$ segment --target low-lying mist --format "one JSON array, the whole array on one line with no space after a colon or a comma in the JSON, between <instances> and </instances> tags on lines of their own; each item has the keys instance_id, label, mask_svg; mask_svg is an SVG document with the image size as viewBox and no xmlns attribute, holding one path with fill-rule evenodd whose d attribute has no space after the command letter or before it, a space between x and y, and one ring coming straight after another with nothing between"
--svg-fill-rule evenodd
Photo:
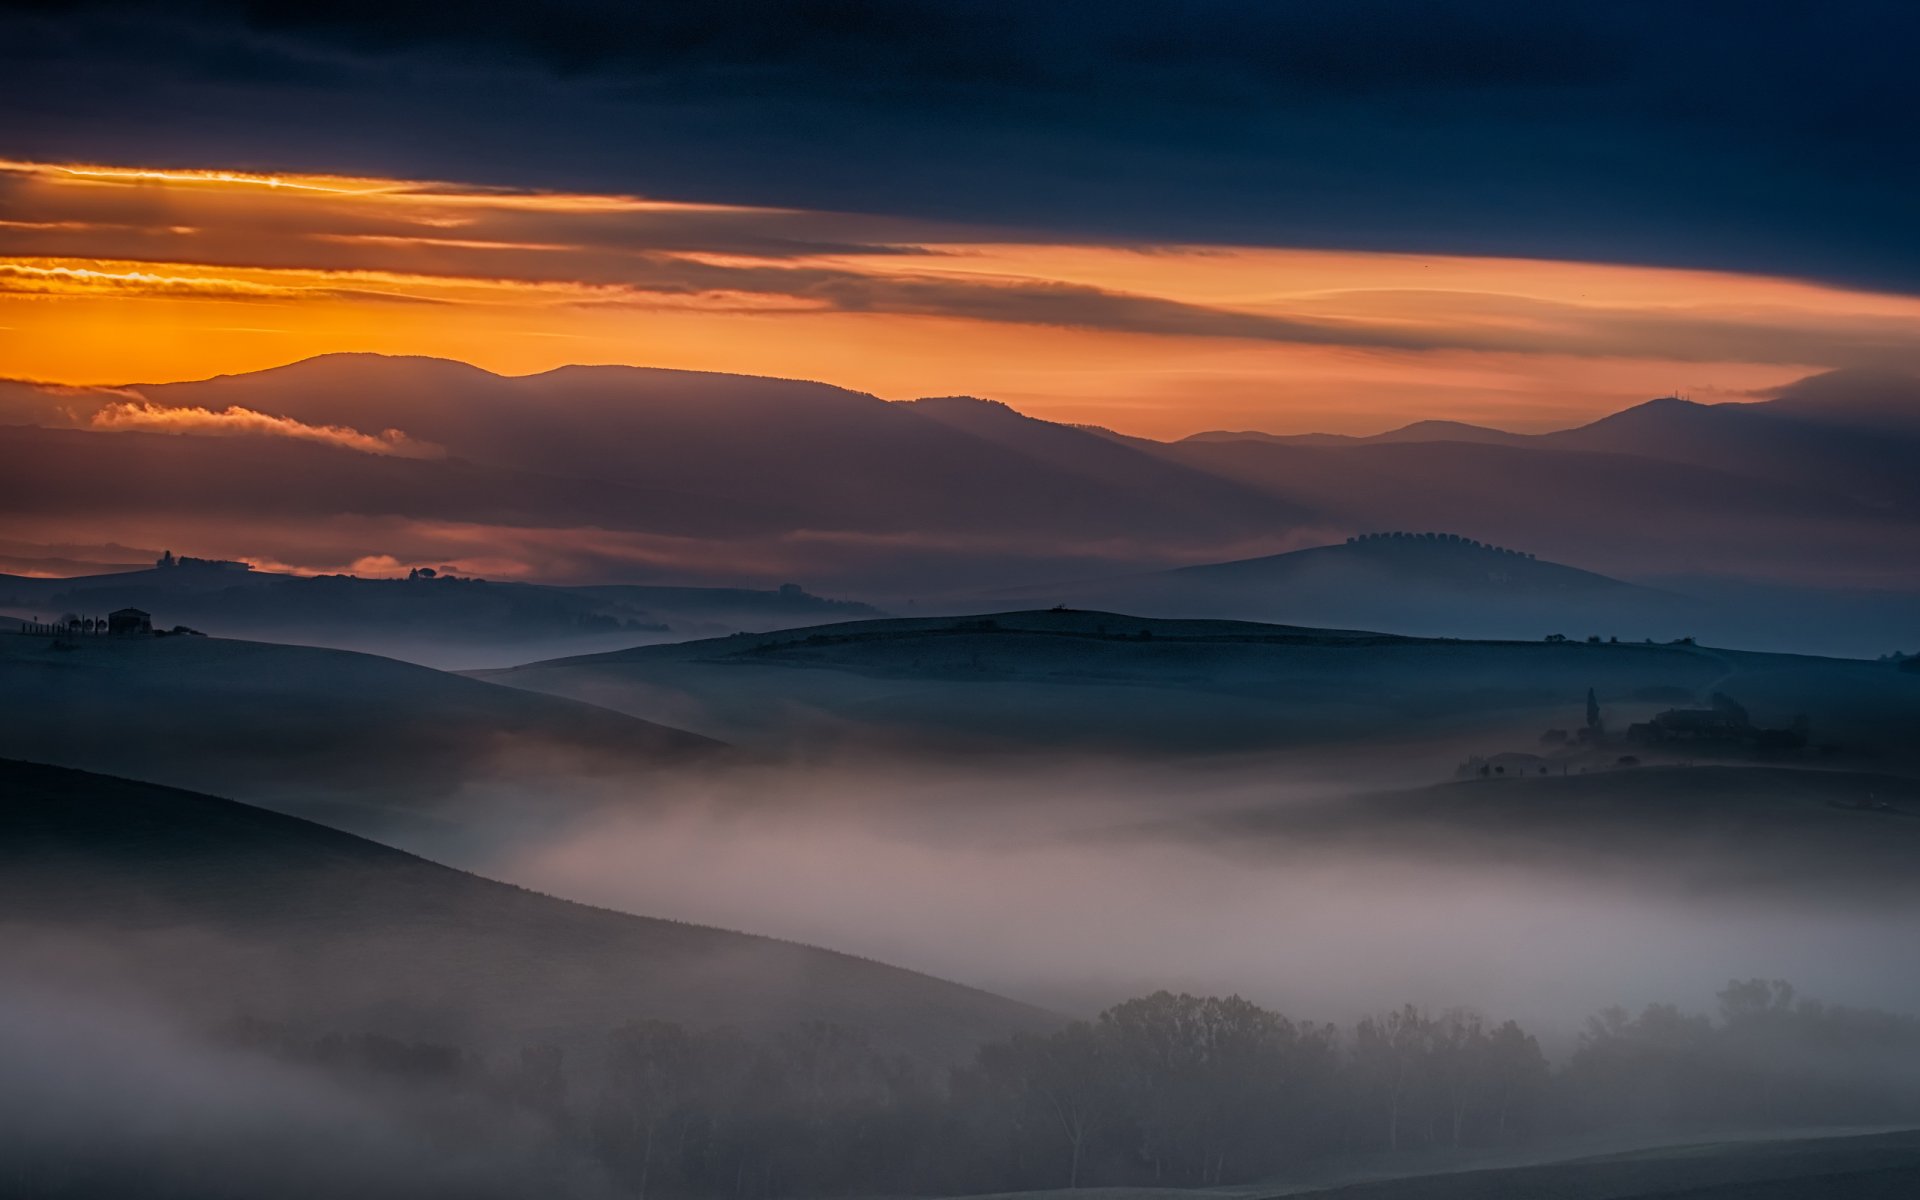
<instances>
[{"instance_id":1,"label":"low-lying mist","mask_svg":"<svg viewBox=\"0 0 1920 1200\"><path fill-rule=\"evenodd\" d=\"M459 846L460 865L556 895L623 910L758 932L873 957L1080 1015L1158 987L1237 994L1310 1018L1343 1019L1399 1002L1468 1007L1523 1019L1552 1040L1604 1003L1705 1002L1728 978L1785 977L1809 982L1834 1001L1920 1009L1920 966L1906 952L1915 905L1908 890L1837 892L1800 883L1763 860L1741 864L1742 844L1675 840L1670 854L1648 856L1644 829L1630 839L1573 829L1577 845L1520 848L1467 826L1378 846L1363 839L1246 837L1214 819L1249 809L1338 813L1350 793L1397 781L1391 764L1359 765L1339 776L1282 777L1255 763L1147 766L1090 760L1062 765L913 766L894 761L748 767L684 778L669 788L604 789L582 815Z\"/></svg>"},{"instance_id":2,"label":"low-lying mist","mask_svg":"<svg viewBox=\"0 0 1920 1200\"><path fill-rule=\"evenodd\" d=\"M0 1171L8 1195L248 1198L267 1194L292 1197L515 1196L550 1187L580 1198L612 1195L591 1164L554 1153L526 1118L511 1119L430 1079L365 1086L366 1081L269 1056L169 1018L136 1002L0 976Z\"/></svg>"}]
</instances>

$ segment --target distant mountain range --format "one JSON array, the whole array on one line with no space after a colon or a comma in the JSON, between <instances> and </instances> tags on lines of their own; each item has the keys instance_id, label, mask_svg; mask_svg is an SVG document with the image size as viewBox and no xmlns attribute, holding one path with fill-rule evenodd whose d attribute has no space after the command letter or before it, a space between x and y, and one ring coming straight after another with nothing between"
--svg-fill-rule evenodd
<instances>
[{"instance_id":1,"label":"distant mountain range","mask_svg":"<svg viewBox=\"0 0 1920 1200\"><path fill-rule=\"evenodd\" d=\"M343 543L408 562L453 561L480 548L548 578L745 580L759 586L799 577L817 589L904 600L1273 554L1387 529L1442 529L1619 577L1761 578L1806 587L1920 588L1920 383L1906 377L1847 371L1811 378L1756 403L1708 405L1657 399L1580 428L1533 436L1432 421L1371 437L1210 433L1168 443L1028 418L998 403L961 397L893 403L817 383L620 367L576 367L512 379L442 360L333 355L253 374L105 392L0 387L0 461L7 463L7 535L175 544L200 552L337 556ZM148 413L125 432L100 417L132 396ZM264 413L283 423L274 435L218 415Z\"/></svg>"}]
</instances>

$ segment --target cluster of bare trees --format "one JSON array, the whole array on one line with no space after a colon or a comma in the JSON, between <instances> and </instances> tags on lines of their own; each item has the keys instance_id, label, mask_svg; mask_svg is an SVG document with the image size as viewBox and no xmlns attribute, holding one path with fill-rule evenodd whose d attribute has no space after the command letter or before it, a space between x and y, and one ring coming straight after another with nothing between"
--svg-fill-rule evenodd
<instances>
[{"instance_id":1,"label":"cluster of bare trees","mask_svg":"<svg viewBox=\"0 0 1920 1200\"><path fill-rule=\"evenodd\" d=\"M630 1196L746 1200L795 1195L934 1195L1082 1186L1214 1186L1277 1177L1328 1160L1522 1144L1562 1135L1630 1127L1677 1132L1898 1121L1920 1116L1920 1019L1804 1001L1783 983L1730 984L1713 1016L1655 1004L1636 1014L1613 1008L1593 1017L1569 1058L1555 1069L1523 1028L1463 1011L1388 1010L1346 1027L1296 1022L1245 1000L1160 993L1126 1002L1091 1020L986 1045L966 1066L934 1073L834 1025L812 1024L761 1038L647 1020L613 1032L600 1056L575 1063L553 1047L533 1047L504 1065L443 1048L363 1038L287 1044L282 1053L337 1071L371 1073L412 1088L455 1088L525 1125L530 1118L551 1131L554 1159L587 1159Z\"/></svg>"}]
</instances>

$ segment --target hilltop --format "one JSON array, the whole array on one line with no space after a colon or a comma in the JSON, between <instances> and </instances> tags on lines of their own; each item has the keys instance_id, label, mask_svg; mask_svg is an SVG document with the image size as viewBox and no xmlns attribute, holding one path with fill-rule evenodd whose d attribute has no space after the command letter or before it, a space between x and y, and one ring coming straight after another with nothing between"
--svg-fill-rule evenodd
<instances>
[{"instance_id":1,"label":"hilltop","mask_svg":"<svg viewBox=\"0 0 1920 1200\"><path fill-rule=\"evenodd\" d=\"M986 993L852 956L745 934L591 908L470 875L330 828L212 796L18 761L0 761L0 910L15 968L30 961L50 972L107 970L120 1000L143 999L204 1022L229 1019L236 1013L318 1032L375 1032L440 1040L456 1035L479 1047L509 1051L540 1042L594 1046L614 1027L651 1017L701 1027L777 1028L823 1020L868 1033L883 1047L939 1061L961 1058L981 1041L1053 1023L1048 1014Z\"/></svg>"}]
</instances>

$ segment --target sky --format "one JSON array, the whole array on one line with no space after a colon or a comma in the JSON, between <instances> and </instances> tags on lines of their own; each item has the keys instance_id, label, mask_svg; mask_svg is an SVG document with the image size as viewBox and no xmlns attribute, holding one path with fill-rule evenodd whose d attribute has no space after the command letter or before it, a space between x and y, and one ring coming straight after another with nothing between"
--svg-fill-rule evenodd
<instances>
[{"instance_id":1,"label":"sky","mask_svg":"<svg viewBox=\"0 0 1920 1200\"><path fill-rule=\"evenodd\" d=\"M1920 249L1907 202L1920 178L1907 134L1920 89L1899 53L1917 22L1901 5L1284 3L934 4L915 0L511 5L0 0L0 300L0 375L74 384L158 382L253 370L339 349L439 355L510 373L610 362L816 379L887 397L979 394L1040 416L1167 438L1215 428L1366 433L1432 417L1535 430L1573 425L1659 394L1740 400L1826 368L1920 366Z\"/></svg>"}]
</instances>

